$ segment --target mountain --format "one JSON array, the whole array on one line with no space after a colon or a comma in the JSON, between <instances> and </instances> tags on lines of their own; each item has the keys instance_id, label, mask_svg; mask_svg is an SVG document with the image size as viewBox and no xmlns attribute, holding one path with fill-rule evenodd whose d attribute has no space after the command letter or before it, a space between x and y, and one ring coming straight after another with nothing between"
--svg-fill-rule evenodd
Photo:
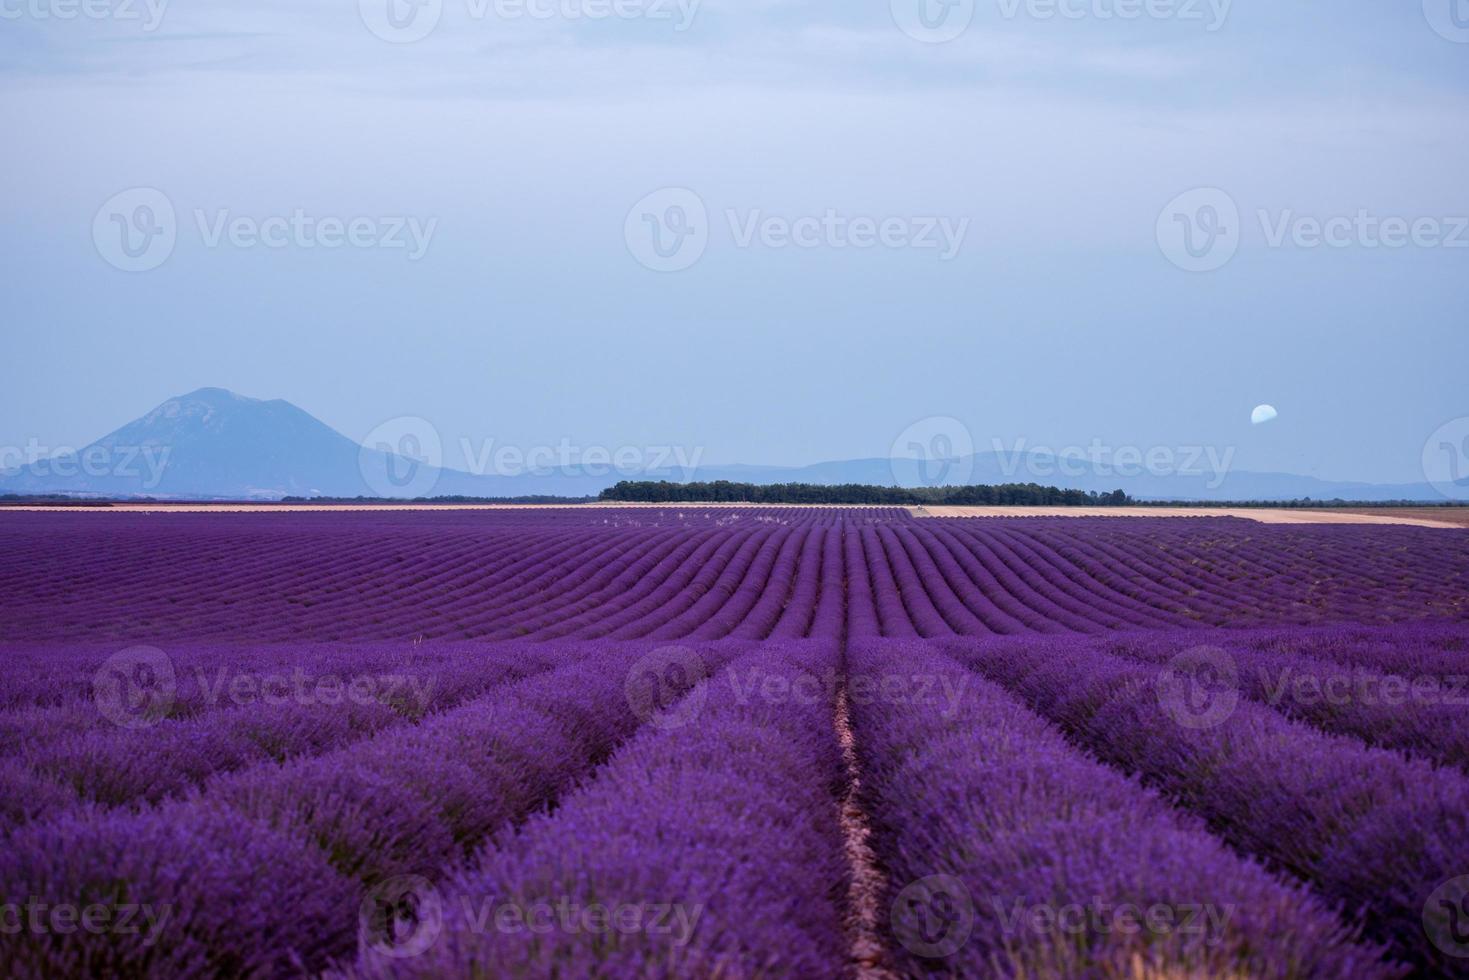
<instances>
[{"instance_id":1,"label":"mountain","mask_svg":"<svg viewBox=\"0 0 1469 980\"><path fill-rule=\"evenodd\" d=\"M424 472L435 478L438 493L484 493L474 477L423 466L396 454L363 447L287 401L250 399L219 388L205 388L167 401L140 418L107 435L76 453L40 460L0 476L0 493L62 493L92 496L212 499L275 499L289 495L356 496L363 495L396 496L393 486L422 483Z\"/></svg>"},{"instance_id":2,"label":"mountain","mask_svg":"<svg viewBox=\"0 0 1469 980\"><path fill-rule=\"evenodd\" d=\"M407 419L403 426L375 432L371 446L362 446L285 400L257 400L219 388L204 388L162 403L142 417L76 451L0 472L0 494L64 494L89 497L218 500L279 499L286 496L411 498L421 496L515 497L537 495L592 496L619 479L566 470L516 475L474 474L431 464L438 451L424 443L436 436ZM639 474L655 479L678 478L672 469Z\"/></svg>"},{"instance_id":3,"label":"mountain","mask_svg":"<svg viewBox=\"0 0 1469 980\"><path fill-rule=\"evenodd\" d=\"M936 483L1033 483L1104 492L1120 488L1142 500L1255 500L1322 499L1442 501L1442 496L1429 484L1385 485L1331 482L1303 476L1228 470L1221 476L1207 458L1194 461L1183 473L1117 475L1101 465L1060 460L1039 452L981 453L927 466L913 460L874 458L826 462L797 467L743 465L701 466L691 474L669 468L629 474L590 475L575 468L515 475L477 474L431 465L437 450L422 443L438 436L415 430L412 420L378 431L365 448L287 401L250 399L219 388L205 388L173 399L75 453L36 461L0 474L0 493L195 499L278 499L284 496L356 497L594 495L621 478L723 480L754 483L864 484L918 486Z\"/></svg>"}]
</instances>

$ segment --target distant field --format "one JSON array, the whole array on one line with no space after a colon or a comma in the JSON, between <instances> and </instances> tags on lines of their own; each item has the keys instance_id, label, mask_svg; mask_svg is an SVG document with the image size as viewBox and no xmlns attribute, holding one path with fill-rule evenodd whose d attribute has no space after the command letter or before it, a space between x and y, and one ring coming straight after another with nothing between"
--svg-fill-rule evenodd
<instances>
[{"instance_id":1,"label":"distant field","mask_svg":"<svg viewBox=\"0 0 1469 980\"><path fill-rule=\"evenodd\" d=\"M916 517L939 518L1097 517L1122 518L1240 518L1268 524L1389 524L1444 528L1469 527L1469 507L1457 508L1414 507L1390 508L1207 508L1131 506L1116 507L918 506L898 508ZM295 512L326 513L413 511L474 511L656 508L682 510L813 509L866 509L872 505L850 504L765 504L692 502L655 504L609 501L583 503L553 504L443 503L286 504L264 503L123 503L92 507L38 504L0 505L0 515L8 511L44 511L98 514L125 512L190 513L272 513Z\"/></svg>"},{"instance_id":2,"label":"distant field","mask_svg":"<svg viewBox=\"0 0 1469 980\"><path fill-rule=\"evenodd\" d=\"M1062 507L962 507L940 506L918 508L919 516L940 517L1011 517L1034 516L1091 517L1166 517L1177 518L1236 517L1271 524L1394 524L1427 527L1454 527L1469 526L1469 508L1368 508L1358 509L1276 508L1206 508L1130 506L1110 508Z\"/></svg>"},{"instance_id":3,"label":"distant field","mask_svg":"<svg viewBox=\"0 0 1469 980\"><path fill-rule=\"evenodd\" d=\"M1350 508L1341 512L1374 517L1407 518L1440 524L1448 524L1461 527L1469 527L1469 506L1461 507Z\"/></svg>"}]
</instances>

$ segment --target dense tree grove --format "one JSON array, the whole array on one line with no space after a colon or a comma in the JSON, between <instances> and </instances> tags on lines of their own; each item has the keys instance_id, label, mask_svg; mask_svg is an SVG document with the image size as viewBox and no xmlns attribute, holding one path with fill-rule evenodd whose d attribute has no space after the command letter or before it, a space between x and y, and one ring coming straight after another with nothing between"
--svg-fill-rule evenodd
<instances>
[{"instance_id":1,"label":"dense tree grove","mask_svg":"<svg viewBox=\"0 0 1469 980\"><path fill-rule=\"evenodd\" d=\"M762 485L724 481L684 483L661 481L623 481L601 493L602 500L657 503L670 502L743 502L758 503L900 505L1037 505L1060 506L1120 506L1133 502L1122 490L1104 494L1032 484L953 486L926 488L906 488L856 484L820 485L794 483Z\"/></svg>"}]
</instances>

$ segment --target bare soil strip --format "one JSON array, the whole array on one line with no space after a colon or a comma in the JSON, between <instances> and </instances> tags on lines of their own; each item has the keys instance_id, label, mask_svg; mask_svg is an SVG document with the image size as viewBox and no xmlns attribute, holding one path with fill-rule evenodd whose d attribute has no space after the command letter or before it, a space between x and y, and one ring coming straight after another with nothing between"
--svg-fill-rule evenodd
<instances>
[{"instance_id":1,"label":"bare soil strip","mask_svg":"<svg viewBox=\"0 0 1469 980\"><path fill-rule=\"evenodd\" d=\"M870 823L860 804L861 777L850 720L850 704L846 686L844 681L839 687L835 707L834 726L841 748L848 783L840 808L840 823L850 875L847 929L850 941L850 956L854 975L862 980L896 980L897 975L888 967L889 957L880 932L882 896L887 883L869 843L871 832Z\"/></svg>"},{"instance_id":2,"label":"bare soil strip","mask_svg":"<svg viewBox=\"0 0 1469 980\"><path fill-rule=\"evenodd\" d=\"M916 516L933 518L976 517L1191 517L1237 517L1268 524L1393 524L1440 528L1464 527L1469 519L1447 514L1442 516L1432 515L1433 508L1407 508L1399 515L1392 507L1365 511L1344 510L1340 511L1310 508L1202 508L1134 506L1101 508L1083 507L963 506L924 506Z\"/></svg>"},{"instance_id":3,"label":"bare soil strip","mask_svg":"<svg viewBox=\"0 0 1469 980\"><path fill-rule=\"evenodd\" d=\"M1411 507L1393 508L1369 507L1344 509L1338 512L1358 515L1385 516L1443 523L1461 527L1469 527L1469 506L1454 506L1450 507Z\"/></svg>"}]
</instances>

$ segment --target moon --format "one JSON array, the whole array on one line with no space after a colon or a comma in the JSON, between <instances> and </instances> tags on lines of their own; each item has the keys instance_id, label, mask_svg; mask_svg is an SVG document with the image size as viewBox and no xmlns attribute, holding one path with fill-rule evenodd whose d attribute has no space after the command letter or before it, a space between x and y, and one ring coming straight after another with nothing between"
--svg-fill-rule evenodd
<instances>
[{"instance_id":1,"label":"moon","mask_svg":"<svg viewBox=\"0 0 1469 980\"><path fill-rule=\"evenodd\" d=\"M1277 410L1272 405L1266 404L1261 404L1254 408L1251 414L1251 423L1254 425L1260 425L1275 419L1278 414Z\"/></svg>"}]
</instances>

